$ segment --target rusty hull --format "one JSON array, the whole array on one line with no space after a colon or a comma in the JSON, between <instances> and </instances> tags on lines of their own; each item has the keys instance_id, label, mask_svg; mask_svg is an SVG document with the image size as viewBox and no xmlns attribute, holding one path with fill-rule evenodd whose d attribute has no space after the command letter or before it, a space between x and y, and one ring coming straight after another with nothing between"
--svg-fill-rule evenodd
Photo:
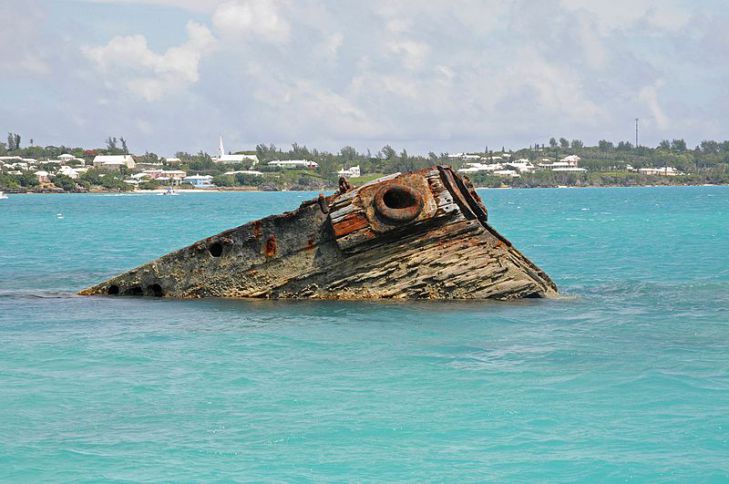
<instances>
[{"instance_id":1,"label":"rusty hull","mask_svg":"<svg viewBox=\"0 0 729 484\"><path fill-rule=\"evenodd\" d=\"M303 203L297 210L255 221L202 240L81 292L82 295L120 295L180 298L220 297L230 298L403 299L508 299L557 296L557 287L546 274L517 250L488 224L486 209L469 181L445 165L408 173L392 175L354 189L343 179L338 193Z\"/></svg>"}]
</instances>

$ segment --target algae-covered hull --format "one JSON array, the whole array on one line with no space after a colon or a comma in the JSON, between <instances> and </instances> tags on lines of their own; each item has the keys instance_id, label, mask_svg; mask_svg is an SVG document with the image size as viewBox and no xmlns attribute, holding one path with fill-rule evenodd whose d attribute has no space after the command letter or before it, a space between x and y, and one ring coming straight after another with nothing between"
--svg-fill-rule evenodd
<instances>
[{"instance_id":1,"label":"algae-covered hull","mask_svg":"<svg viewBox=\"0 0 729 484\"><path fill-rule=\"evenodd\" d=\"M445 165L408 173L393 175L354 189L343 179L338 193L303 203L297 210L255 221L202 240L81 292L82 295L117 295L183 298L217 297L238 298L304 298L337 299L421 298L430 299L508 299L557 296L557 288L547 275L518 251L488 224L486 209L470 183Z\"/></svg>"}]
</instances>

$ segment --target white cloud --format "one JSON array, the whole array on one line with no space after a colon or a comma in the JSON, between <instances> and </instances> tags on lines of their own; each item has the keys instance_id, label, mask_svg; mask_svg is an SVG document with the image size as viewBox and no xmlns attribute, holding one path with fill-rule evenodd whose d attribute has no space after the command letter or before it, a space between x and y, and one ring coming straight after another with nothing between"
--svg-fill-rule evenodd
<instances>
[{"instance_id":1,"label":"white cloud","mask_svg":"<svg viewBox=\"0 0 729 484\"><path fill-rule=\"evenodd\" d=\"M119 5L130 4L153 5L167 6L200 12L210 12L219 4L224 0L84 0L90 3L119 4Z\"/></svg>"},{"instance_id":2,"label":"white cloud","mask_svg":"<svg viewBox=\"0 0 729 484\"><path fill-rule=\"evenodd\" d=\"M2 119L27 119L28 126L42 126L38 119L54 119L51 107L39 106L33 119L26 113L31 100L51 95L63 99L87 124L84 133L96 130L138 136L141 143L166 143L163 150L199 149L221 131L248 142L299 142L330 148L352 143L393 143L415 151L424 146L437 151L483 148L483 144L527 144L554 136L589 139L624 137L624 118L645 117L645 137L662 129L686 129L687 139L700 130L717 132L729 122L726 88L727 67L718 61L729 45L721 28L729 12L706 0L544 0L458 0L375 0L368 2L337 2L329 0L87 0L108 4L85 17L89 5L76 0L54 8L53 22L46 22L43 10L54 0L0 0L0 18L6 20L0 34L0 52L5 68L0 88L4 95ZM139 23L140 5L155 5L156 21ZM210 26L190 22L184 40L175 40L182 19L193 18ZM77 139L72 127L56 124L50 127ZM108 37L81 50L81 44L102 35ZM31 82L2 81L18 73ZM702 127L686 119L705 119ZM196 120L203 116L211 121L202 126ZM66 25L60 34L53 25Z\"/></svg>"},{"instance_id":3,"label":"white cloud","mask_svg":"<svg viewBox=\"0 0 729 484\"><path fill-rule=\"evenodd\" d=\"M616 29L625 28L645 16L654 0L612 0L609 2L602 2L591 0L561 0L562 7L569 11L583 12L593 18L603 33Z\"/></svg>"},{"instance_id":4,"label":"white cloud","mask_svg":"<svg viewBox=\"0 0 729 484\"><path fill-rule=\"evenodd\" d=\"M388 47L391 52L401 58L404 65L409 69L414 70L420 68L424 63L427 57L429 50L429 46L425 43L411 40L397 39L388 43Z\"/></svg>"},{"instance_id":5,"label":"white cloud","mask_svg":"<svg viewBox=\"0 0 729 484\"><path fill-rule=\"evenodd\" d=\"M263 65L254 65L249 71L250 76L255 78L257 88L253 91L253 97L258 103L256 107L257 119L267 119L275 123L293 139L313 138L315 136L347 136L356 133L360 136L368 136L377 131L377 127L365 112L351 99L313 81L266 70Z\"/></svg>"},{"instance_id":6,"label":"white cloud","mask_svg":"<svg viewBox=\"0 0 729 484\"><path fill-rule=\"evenodd\" d=\"M583 50L586 62L590 66L597 69L604 68L608 61L608 52L603 43L603 39L597 33L592 22L584 16L580 16L578 23L578 32L581 46Z\"/></svg>"},{"instance_id":7,"label":"white cloud","mask_svg":"<svg viewBox=\"0 0 729 484\"><path fill-rule=\"evenodd\" d=\"M154 101L169 93L179 91L199 81L199 66L202 56L214 48L216 41L209 29L201 24L190 21L187 25L188 40L182 45L169 48L163 54L158 54L150 49L144 35L120 36L115 37L103 46L81 48L84 55L95 64L110 87L115 87L119 84L148 101Z\"/></svg>"},{"instance_id":8,"label":"white cloud","mask_svg":"<svg viewBox=\"0 0 729 484\"><path fill-rule=\"evenodd\" d=\"M261 38L273 43L286 43L289 38L291 28L289 23L279 12L280 2L273 0L236 0L226 2L217 7L212 17L213 23L222 36L233 38Z\"/></svg>"},{"instance_id":9,"label":"white cloud","mask_svg":"<svg viewBox=\"0 0 729 484\"><path fill-rule=\"evenodd\" d=\"M343 43L344 37L341 33L337 32L330 35L326 36L322 44L322 51L325 57L329 59L335 59Z\"/></svg>"},{"instance_id":10,"label":"white cloud","mask_svg":"<svg viewBox=\"0 0 729 484\"><path fill-rule=\"evenodd\" d=\"M681 29L689 23L690 15L686 11L676 6L669 3L664 3L651 9L651 11L648 16L648 19L651 24L662 29L674 31Z\"/></svg>"},{"instance_id":11,"label":"white cloud","mask_svg":"<svg viewBox=\"0 0 729 484\"><path fill-rule=\"evenodd\" d=\"M658 90L666 83L662 80L658 80L655 84L643 87L640 91L639 95L639 99L646 105L655 121L656 125L659 129L665 129L669 127L669 120L660 103L658 97Z\"/></svg>"},{"instance_id":12,"label":"white cloud","mask_svg":"<svg viewBox=\"0 0 729 484\"><path fill-rule=\"evenodd\" d=\"M569 11L585 12L593 17L602 34L614 30L631 28L637 21L644 20L655 27L673 30L684 25L688 16L686 12L671 0L614 0L606 1L584 0L561 0L561 5Z\"/></svg>"},{"instance_id":13,"label":"white cloud","mask_svg":"<svg viewBox=\"0 0 729 484\"><path fill-rule=\"evenodd\" d=\"M22 2L14 0L0 2L0 17L3 21L0 30L0 56L3 66L3 74L6 76L23 75L37 76L49 74L50 70L40 33L36 27L46 21L44 11L38 7L35 2Z\"/></svg>"}]
</instances>

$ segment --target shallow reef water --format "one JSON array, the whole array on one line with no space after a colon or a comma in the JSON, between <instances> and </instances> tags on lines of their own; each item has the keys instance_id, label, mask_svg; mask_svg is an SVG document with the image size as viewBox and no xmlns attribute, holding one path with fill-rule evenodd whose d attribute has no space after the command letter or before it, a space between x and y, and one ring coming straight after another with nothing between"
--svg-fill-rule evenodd
<instances>
[{"instance_id":1,"label":"shallow reef water","mask_svg":"<svg viewBox=\"0 0 729 484\"><path fill-rule=\"evenodd\" d=\"M77 297L75 291L221 230L292 208L317 193L210 193L175 196L23 195L0 201L0 481L130 480L139 481L259 480L450 481L729 481L729 187L651 188L480 190L492 224L554 279L564 296L560 299L499 302L414 301L357 302L193 300Z\"/></svg>"}]
</instances>

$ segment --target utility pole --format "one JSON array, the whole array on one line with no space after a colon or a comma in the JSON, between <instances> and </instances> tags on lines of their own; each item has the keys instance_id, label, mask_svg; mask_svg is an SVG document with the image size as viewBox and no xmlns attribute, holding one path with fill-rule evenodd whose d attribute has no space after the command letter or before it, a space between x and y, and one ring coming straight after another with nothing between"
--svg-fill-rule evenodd
<instances>
[{"instance_id":1,"label":"utility pole","mask_svg":"<svg viewBox=\"0 0 729 484\"><path fill-rule=\"evenodd\" d=\"M635 147L638 148L639 144L638 132L639 124L639 118L635 118Z\"/></svg>"}]
</instances>

